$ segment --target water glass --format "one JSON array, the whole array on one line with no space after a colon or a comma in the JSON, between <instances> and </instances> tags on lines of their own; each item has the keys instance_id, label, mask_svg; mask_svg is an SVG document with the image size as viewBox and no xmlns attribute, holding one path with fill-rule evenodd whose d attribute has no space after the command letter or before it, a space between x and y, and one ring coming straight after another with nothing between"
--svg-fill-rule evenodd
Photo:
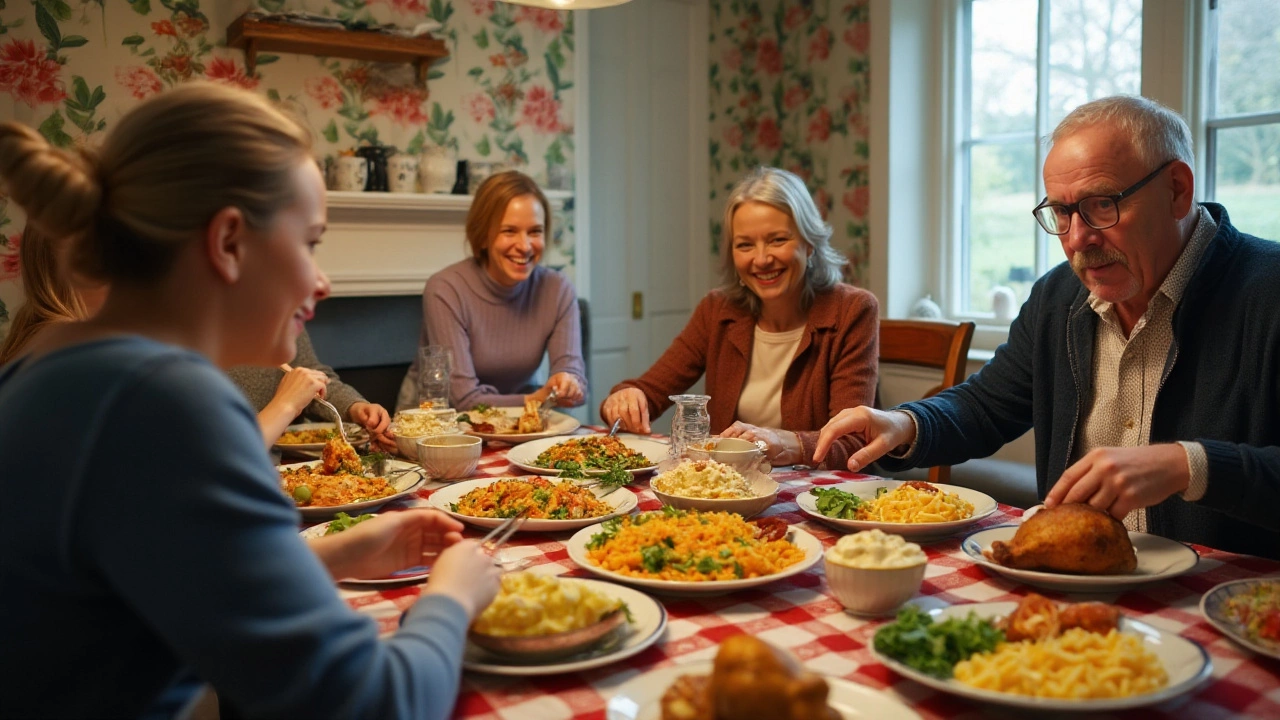
<instances>
[{"instance_id":1,"label":"water glass","mask_svg":"<svg viewBox=\"0 0 1280 720\"><path fill-rule=\"evenodd\" d=\"M452 356L449 348L437 345L430 345L419 349L419 369L418 388L419 402L430 402L434 408L450 408L450 387L452 364Z\"/></svg>"},{"instance_id":2,"label":"water glass","mask_svg":"<svg viewBox=\"0 0 1280 720\"><path fill-rule=\"evenodd\" d=\"M676 405L672 422L672 428L670 456L674 458L682 458L687 449L706 442L709 436L710 420L707 406L711 397L706 395L684 394L668 396Z\"/></svg>"}]
</instances>

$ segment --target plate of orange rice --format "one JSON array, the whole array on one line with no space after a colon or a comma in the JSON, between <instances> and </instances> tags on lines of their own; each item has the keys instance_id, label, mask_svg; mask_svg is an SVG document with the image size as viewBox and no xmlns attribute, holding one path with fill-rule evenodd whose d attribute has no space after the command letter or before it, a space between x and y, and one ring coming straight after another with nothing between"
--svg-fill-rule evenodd
<instances>
[{"instance_id":1,"label":"plate of orange rice","mask_svg":"<svg viewBox=\"0 0 1280 720\"><path fill-rule=\"evenodd\" d=\"M456 483L435 491L428 499L428 505L466 523L485 528L497 527L506 518L512 517L527 509L528 518L520 530L531 532L560 532L574 530L625 514L635 509L638 503L636 495L625 488L594 487L587 488L568 480L531 476L520 477L484 478Z\"/></svg>"}]
</instances>

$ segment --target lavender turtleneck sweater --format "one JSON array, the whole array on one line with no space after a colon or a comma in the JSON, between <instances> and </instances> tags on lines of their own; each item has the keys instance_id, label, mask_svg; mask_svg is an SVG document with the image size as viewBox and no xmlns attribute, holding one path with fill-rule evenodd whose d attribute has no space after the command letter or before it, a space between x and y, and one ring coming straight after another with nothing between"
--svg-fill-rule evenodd
<instances>
[{"instance_id":1,"label":"lavender turtleneck sweater","mask_svg":"<svg viewBox=\"0 0 1280 720\"><path fill-rule=\"evenodd\" d=\"M431 344L447 346L452 350L453 364L450 399L455 408L468 409L478 403L500 406L522 406L524 393L534 391L533 376L545 354L549 357L550 373L567 372L577 377L585 392L587 386L581 344L580 318L574 288L562 274L538 265L529 279L513 287L505 287L494 280L476 260L469 258L442 269L427 280L423 295L424 319L419 346ZM402 385L397 408L416 406L418 363L416 358Z\"/></svg>"}]
</instances>

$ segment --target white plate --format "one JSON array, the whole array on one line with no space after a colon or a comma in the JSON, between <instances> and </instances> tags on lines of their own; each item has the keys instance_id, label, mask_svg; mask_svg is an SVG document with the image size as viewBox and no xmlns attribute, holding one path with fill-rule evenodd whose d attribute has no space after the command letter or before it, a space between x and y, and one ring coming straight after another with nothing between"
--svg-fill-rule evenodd
<instances>
[{"instance_id":1,"label":"white plate","mask_svg":"<svg viewBox=\"0 0 1280 720\"><path fill-rule=\"evenodd\" d=\"M618 488L607 495L603 495L609 488L593 488L602 501L614 508L608 515L578 519L527 519L520 530L526 532L563 532L577 529L602 522L610 518L627 514L637 506L638 500L635 494L626 488ZM455 503L465 494L474 490L487 487L496 481L513 479L505 476L504 478L484 478L454 483L433 492L427 502L429 506L440 510L461 521L483 528L494 528L504 522L505 518L482 518L462 514L450 509L450 504Z\"/></svg>"},{"instance_id":2,"label":"white plate","mask_svg":"<svg viewBox=\"0 0 1280 720\"><path fill-rule=\"evenodd\" d=\"M490 441L496 441L514 444L571 433L580 427L580 422L575 418L565 413L552 410L547 415L547 422L544 430L536 433L487 433L469 429L464 433ZM525 409L516 407L499 407L495 408L516 421L523 413ZM459 415L466 414L470 411L460 410Z\"/></svg>"},{"instance_id":3,"label":"white plate","mask_svg":"<svg viewBox=\"0 0 1280 720\"><path fill-rule=\"evenodd\" d=\"M661 720L661 699L670 685L681 675L709 675L712 670L712 662L696 662L652 670L632 679L620 687L607 703L605 720ZM891 694L840 678L824 676L829 688L828 705L837 711L843 720L902 720L919 719L919 715Z\"/></svg>"},{"instance_id":4,"label":"white plate","mask_svg":"<svg viewBox=\"0 0 1280 720\"><path fill-rule=\"evenodd\" d=\"M531 473L547 475L557 475L558 470L541 467L534 464L537 457L547 449L567 439L555 437L531 441L512 447L507 453L507 458L510 463ZM670 447L665 443L645 438L619 434L618 438L626 447L644 454L651 462L649 466L629 470L634 477L654 470L658 463L668 458ZM586 475L601 475L604 471L596 470L585 470ZM573 436L579 438L591 437L587 436Z\"/></svg>"},{"instance_id":5,"label":"white plate","mask_svg":"<svg viewBox=\"0 0 1280 720\"><path fill-rule=\"evenodd\" d=\"M387 460L385 471L389 474L402 470L411 470L391 480L391 484L397 492L387 497L335 506L315 507L298 507L303 518L309 520L328 520L339 512L345 512L352 516L373 511L392 501L415 492L425 481L424 475L417 464L394 460ZM277 466L281 470L302 467L314 467L320 465L321 460L309 462L294 463Z\"/></svg>"},{"instance_id":6,"label":"white plate","mask_svg":"<svg viewBox=\"0 0 1280 720\"><path fill-rule=\"evenodd\" d=\"M1176 577L1193 569L1200 559L1195 550L1181 542L1145 533L1129 532L1129 536L1137 555L1137 568L1131 573L1116 575L1080 575L1009 568L986 558L982 551L989 549L994 541L1011 541L1019 525L1001 525L973 533L962 541L961 548L968 557L990 571L1033 586L1065 592L1086 593L1110 593Z\"/></svg>"},{"instance_id":7,"label":"white plate","mask_svg":"<svg viewBox=\"0 0 1280 720\"><path fill-rule=\"evenodd\" d=\"M614 638L621 638L621 643L613 640L579 654L550 663L543 661L522 661L501 657L468 643L463 658L463 668L476 672L517 676L549 675L586 670L610 664L637 654L655 643L663 634L667 624L667 613L664 607L652 598L636 590L601 581L572 578L575 582L590 583L598 592L620 599L626 603L634 620L625 636L615 634Z\"/></svg>"},{"instance_id":8,"label":"white plate","mask_svg":"<svg viewBox=\"0 0 1280 720\"><path fill-rule=\"evenodd\" d=\"M969 527L995 512L998 508L997 502L991 497L978 491L959 486L936 484L940 491L954 494L973 505L975 511L971 517L961 520L933 523L907 523L849 520L829 517L819 512L816 505L817 499L810 491L801 492L795 500L802 511L820 521L849 532L878 529L886 533L896 534L913 541L929 541L947 537ZM873 481L848 482L830 486L815 486L823 489L834 488L856 495L866 500L874 500L876 489L883 487L892 490L902 485L904 481L877 480Z\"/></svg>"},{"instance_id":9,"label":"white plate","mask_svg":"<svg viewBox=\"0 0 1280 720\"><path fill-rule=\"evenodd\" d=\"M322 451L325 443L313 443L283 444L278 442L273 444L272 449L281 452L310 452L318 453ZM344 424L349 441L355 445L366 444L369 440L367 431L357 423L346 422ZM316 429L331 430L335 429L336 424L332 422L307 422L287 426L286 431L318 430Z\"/></svg>"},{"instance_id":10,"label":"white plate","mask_svg":"<svg viewBox=\"0 0 1280 720\"><path fill-rule=\"evenodd\" d=\"M1280 577L1266 577L1229 581L1218 585L1210 589L1201 599L1200 609L1205 618L1219 631L1234 641L1257 653L1273 658L1280 659L1280 644L1264 640L1254 640L1248 637L1241 626L1227 614L1225 606L1227 600L1236 595L1249 593L1258 585L1266 583L1280 583Z\"/></svg>"},{"instance_id":11,"label":"white plate","mask_svg":"<svg viewBox=\"0 0 1280 720\"><path fill-rule=\"evenodd\" d=\"M418 566L398 571L384 578L363 579L357 578L345 578L339 581L345 584L376 585L396 585L410 582L426 580L430 575L430 566ZM300 535L305 538L316 538L324 536L331 522L324 522L301 531ZM372 522L372 519L363 522Z\"/></svg>"},{"instance_id":12,"label":"white plate","mask_svg":"<svg viewBox=\"0 0 1280 720\"><path fill-rule=\"evenodd\" d=\"M941 680L923 673L875 651L873 642L869 644L876 659L899 674L935 689L974 700L1028 709L1101 712L1134 708L1157 704L1191 691L1211 675L1212 665L1208 653L1199 645L1174 634L1124 616L1119 627L1122 632L1140 637L1146 649L1155 654L1162 664L1168 676L1168 685L1156 692L1124 698L1077 700L1041 698L978 689L953 679ZM981 619L991 619L1006 616L1016 608L1017 602L997 602L959 605L928 611L936 622L952 618L966 618L971 611Z\"/></svg>"},{"instance_id":13,"label":"white plate","mask_svg":"<svg viewBox=\"0 0 1280 720\"><path fill-rule=\"evenodd\" d=\"M646 588L661 593L683 595L705 595L720 594L763 585L807 571L822 559L824 548L817 538L799 527L791 527L789 533L792 543L806 552L803 560L774 574L760 577L729 580L695 582L662 580L633 577L598 567L588 560L586 546L592 536L602 530L598 524L581 529L565 542L569 557L585 570L610 580Z\"/></svg>"}]
</instances>

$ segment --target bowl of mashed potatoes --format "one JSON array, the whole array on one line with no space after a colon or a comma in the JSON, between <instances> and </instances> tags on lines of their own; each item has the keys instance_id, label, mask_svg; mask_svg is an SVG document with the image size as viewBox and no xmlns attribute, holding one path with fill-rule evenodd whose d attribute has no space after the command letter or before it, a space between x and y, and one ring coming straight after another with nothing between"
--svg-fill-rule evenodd
<instances>
[{"instance_id":1,"label":"bowl of mashed potatoes","mask_svg":"<svg viewBox=\"0 0 1280 720\"><path fill-rule=\"evenodd\" d=\"M927 565L927 558L920 546L906 541L901 536L874 529L843 536L825 553L824 564L828 585L838 601L852 614L877 616L891 614L919 591Z\"/></svg>"}]
</instances>

